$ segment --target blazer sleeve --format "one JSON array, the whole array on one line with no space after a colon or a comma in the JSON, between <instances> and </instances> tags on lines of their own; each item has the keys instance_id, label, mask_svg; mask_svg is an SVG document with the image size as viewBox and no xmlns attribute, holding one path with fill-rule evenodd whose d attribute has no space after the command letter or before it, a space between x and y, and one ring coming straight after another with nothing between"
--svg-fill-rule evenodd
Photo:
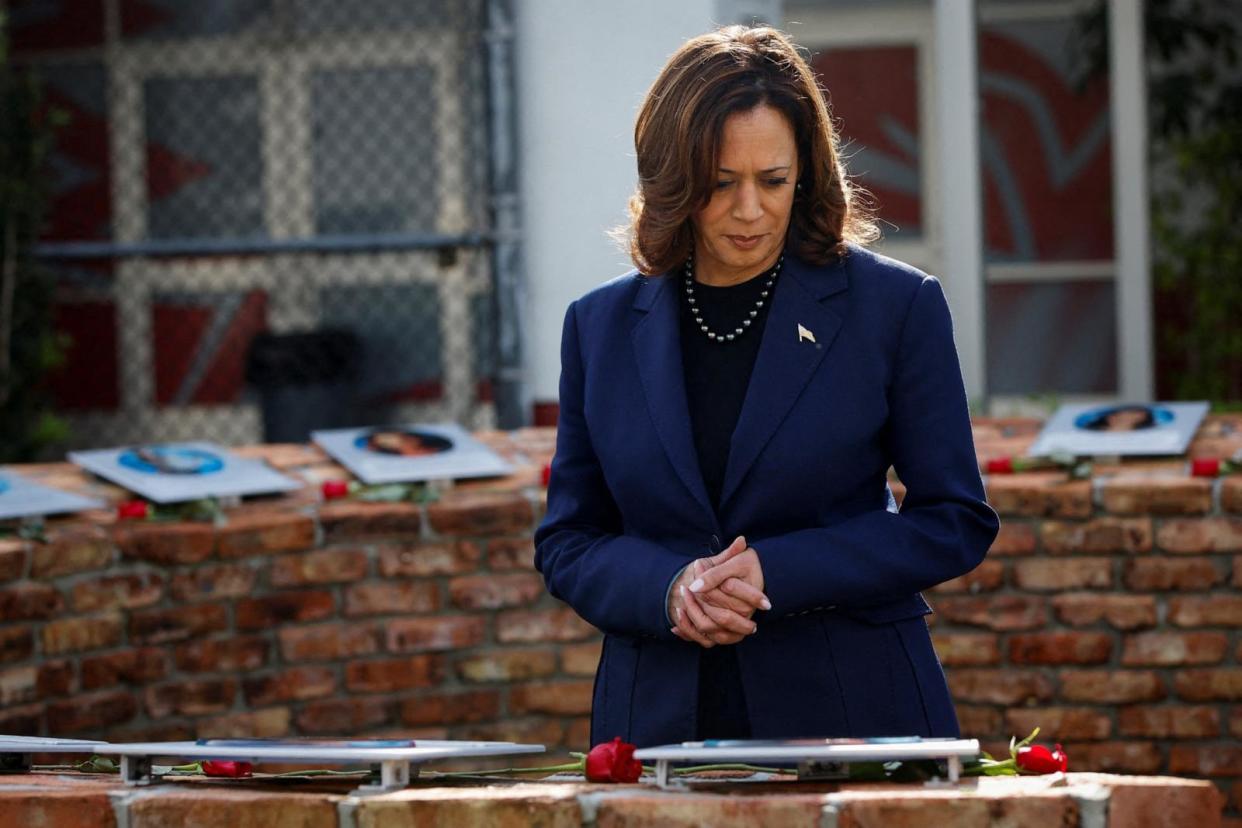
<instances>
[{"instance_id":1,"label":"blazer sleeve","mask_svg":"<svg viewBox=\"0 0 1242 828\"><path fill-rule=\"evenodd\" d=\"M666 589L674 576L688 562L684 556L655 543L623 534L621 515L609 489L593 445L584 412L585 374L576 321L575 302L566 313L562 338L557 441L549 480L546 517L535 534L535 567L543 574L549 593L570 605L581 617L605 632L672 639L665 612Z\"/></svg>"},{"instance_id":2,"label":"blazer sleeve","mask_svg":"<svg viewBox=\"0 0 1242 828\"><path fill-rule=\"evenodd\" d=\"M889 417L886 433L892 464L907 490L899 512L873 510L828 526L804 529L751 542L759 557L773 614L785 614L833 606L867 606L899 600L974 569L984 558L1000 527L997 515L986 502L974 447L967 401L954 342L949 308L937 278L925 277L911 301L901 333L888 395Z\"/></svg>"}]
</instances>

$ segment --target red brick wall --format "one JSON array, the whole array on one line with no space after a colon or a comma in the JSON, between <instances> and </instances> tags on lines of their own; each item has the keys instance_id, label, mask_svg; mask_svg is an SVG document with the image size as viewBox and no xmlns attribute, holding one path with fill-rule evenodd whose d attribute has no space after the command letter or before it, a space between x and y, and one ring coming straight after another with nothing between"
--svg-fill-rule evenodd
<instances>
[{"instance_id":1,"label":"red brick wall","mask_svg":"<svg viewBox=\"0 0 1242 828\"><path fill-rule=\"evenodd\" d=\"M314 485L301 494L231 508L222 524L114 522L110 512L52 520L42 541L0 537L0 733L96 736L125 740L190 738L207 735L390 734L531 741L575 750L587 747L591 684L600 646L595 631L544 593L532 563L531 533L543 509L538 475L553 446L549 429L484 436L522 468L509 480L456 487L432 505L318 502ZM1067 743L1074 769L1206 776L1218 782L1237 810L1242 796L1242 478L1191 479L1182 461L1097 467L1094 480L1067 482L1060 472L993 477L986 482L1005 524L990 556L976 571L931 591L933 633L959 707L963 731L996 747L1039 724L1046 738ZM314 483L342 472L306 446L272 446L245 450ZM975 432L981 458L1023 451L1038 425L1027 421L980 421ZM1242 421L1215 418L1202 429L1191 454L1225 454L1242 444ZM64 464L22 469L51 484L120 497Z\"/></svg>"}]
</instances>

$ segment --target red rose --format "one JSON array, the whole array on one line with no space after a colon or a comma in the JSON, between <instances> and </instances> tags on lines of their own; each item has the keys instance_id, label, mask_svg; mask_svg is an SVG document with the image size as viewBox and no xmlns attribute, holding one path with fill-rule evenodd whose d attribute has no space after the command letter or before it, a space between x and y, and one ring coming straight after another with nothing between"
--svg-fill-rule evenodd
<instances>
[{"instance_id":1,"label":"red rose","mask_svg":"<svg viewBox=\"0 0 1242 828\"><path fill-rule=\"evenodd\" d=\"M201 764L202 771L206 776L221 777L229 777L233 778L248 777L252 775L252 763L243 761L204 760Z\"/></svg>"},{"instance_id":2,"label":"red rose","mask_svg":"<svg viewBox=\"0 0 1242 828\"><path fill-rule=\"evenodd\" d=\"M147 517L149 512L149 508L146 501L139 499L135 499L119 503L117 507L117 517L120 519L143 519Z\"/></svg>"},{"instance_id":3,"label":"red rose","mask_svg":"<svg viewBox=\"0 0 1242 828\"><path fill-rule=\"evenodd\" d=\"M1199 477L1215 477L1219 475L1221 466L1221 462L1219 458L1194 458L1192 461L1192 476Z\"/></svg>"},{"instance_id":4,"label":"red rose","mask_svg":"<svg viewBox=\"0 0 1242 828\"><path fill-rule=\"evenodd\" d=\"M1009 474L1014 472L1012 457L1003 457L1001 458L992 458L987 461L986 469L989 474Z\"/></svg>"},{"instance_id":5,"label":"red rose","mask_svg":"<svg viewBox=\"0 0 1242 828\"><path fill-rule=\"evenodd\" d=\"M323 481L321 486L322 496L324 500L330 500L347 497L349 493L348 484L345 480L332 479Z\"/></svg>"},{"instance_id":6,"label":"red rose","mask_svg":"<svg viewBox=\"0 0 1242 828\"><path fill-rule=\"evenodd\" d=\"M642 772L642 764L632 756L636 749L635 745L624 742L618 736L610 742L602 743L592 748L585 759L585 774L588 781L601 782L633 783L638 780Z\"/></svg>"},{"instance_id":7,"label":"red rose","mask_svg":"<svg viewBox=\"0 0 1242 828\"><path fill-rule=\"evenodd\" d=\"M551 472L551 464L549 463L542 468L541 479L542 486L546 488L550 482Z\"/></svg>"},{"instance_id":8,"label":"red rose","mask_svg":"<svg viewBox=\"0 0 1242 828\"><path fill-rule=\"evenodd\" d=\"M1019 748L1016 754L1015 760L1018 767L1023 770L1035 773L1044 774L1068 770L1068 756L1063 750L1061 745L1057 744L1054 750L1050 751L1042 745L1032 745Z\"/></svg>"}]
</instances>

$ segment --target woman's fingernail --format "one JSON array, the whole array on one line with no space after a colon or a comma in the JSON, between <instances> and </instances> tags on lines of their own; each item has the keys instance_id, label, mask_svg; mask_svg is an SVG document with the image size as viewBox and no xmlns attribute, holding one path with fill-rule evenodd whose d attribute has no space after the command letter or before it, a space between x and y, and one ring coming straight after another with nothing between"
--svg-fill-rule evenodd
<instances>
[{"instance_id":1,"label":"woman's fingernail","mask_svg":"<svg viewBox=\"0 0 1242 828\"><path fill-rule=\"evenodd\" d=\"M682 612L680 608L674 608L675 616L679 624L681 622Z\"/></svg>"},{"instance_id":2,"label":"woman's fingernail","mask_svg":"<svg viewBox=\"0 0 1242 828\"><path fill-rule=\"evenodd\" d=\"M698 578L690 584L689 588L691 592L695 592L696 593L703 589L704 583L702 579Z\"/></svg>"},{"instance_id":3,"label":"woman's fingernail","mask_svg":"<svg viewBox=\"0 0 1242 828\"><path fill-rule=\"evenodd\" d=\"M764 598L761 602L761 608L764 610L771 610L771 604L768 599Z\"/></svg>"},{"instance_id":4,"label":"woman's fingernail","mask_svg":"<svg viewBox=\"0 0 1242 828\"><path fill-rule=\"evenodd\" d=\"M750 631L751 635L757 632L757 623L756 625L752 625L752 627Z\"/></svg>"}]
</instances>

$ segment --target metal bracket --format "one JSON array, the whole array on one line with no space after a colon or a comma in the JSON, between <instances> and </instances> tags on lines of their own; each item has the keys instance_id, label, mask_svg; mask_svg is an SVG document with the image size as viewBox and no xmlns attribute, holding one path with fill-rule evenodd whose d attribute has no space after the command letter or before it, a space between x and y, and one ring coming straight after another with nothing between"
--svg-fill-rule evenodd
<instances>
[{"instance_id":1,"label":"metal bracket","mask_svg":"<svg viewBox=\"0 0 1242 828\"><path fill-rule=\"evenodd\" d=\"M417 778L419 771L419 766L411 763L407 760L386 760L378 764L379 776L378 782L374 781L374 765L372 781L355 789L353 793L359 795L370 795L387 793L403 789L409 785L412 778Z\"/></svg>"},{"instance_id":2,"label":"metal bracket","mask_svg":"<svg viewBox=\"0 0 1242 828\"><path fill-rule=\"evenodd\" d=\"M153 782L151 757L147 756L141 756L121 755L120 775L125 784L131 786L144 786L149 785Z\"/></svg>"}]
</instances>

